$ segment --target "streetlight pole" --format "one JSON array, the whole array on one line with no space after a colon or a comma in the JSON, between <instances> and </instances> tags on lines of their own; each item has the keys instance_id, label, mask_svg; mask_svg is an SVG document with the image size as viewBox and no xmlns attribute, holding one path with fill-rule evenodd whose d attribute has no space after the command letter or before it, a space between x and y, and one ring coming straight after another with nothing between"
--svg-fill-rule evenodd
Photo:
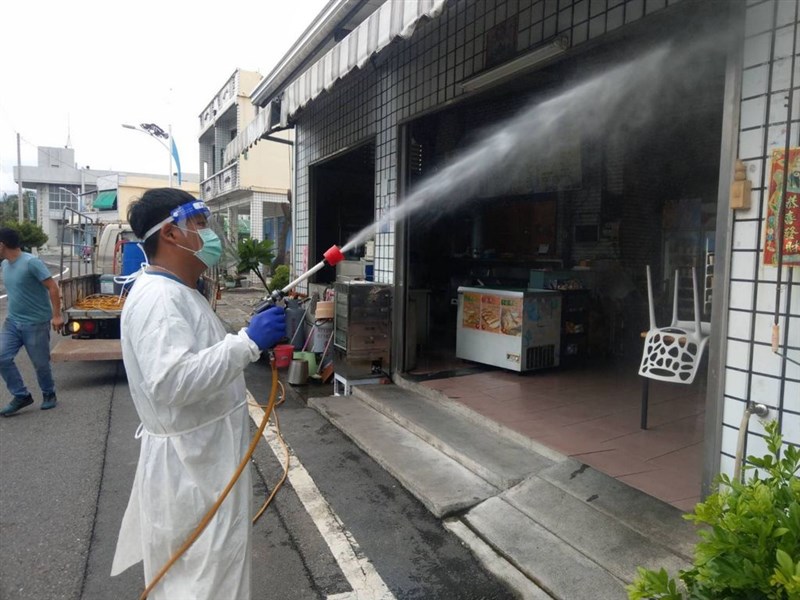
<instances>
[{"instance_id":1,"label":"streetlight pole","mask_svg":"<svg viewBox=\"0 0 800 600\"><path fill-rule=\"evenodd\" d=\"M82 212L83 210L83 202L81 196L78 195L68 189L64 187L59 187L58 189L67 193L74 197L77 200L78 204L78 212Z\"/></svg>"},{"instance_id":2,"label":"streetlight pole","mask_svg":"<svg viewBox=\"0 0 800 600\"><path fill-rule=\"evenodd\" d=\"M172 150L162 139L168 139L172 142L171 129L171 124L168 128L169 132L166 132L155 124L149 124L145 123L138 127L130 124L122 124L123 128L129 129L143 133L154 139L162 145L167 151L169 158L169 168L168 172L169 178L169 188L173 187L173 168L172 170L173 161Z\"/></svg>"}]
</instances>

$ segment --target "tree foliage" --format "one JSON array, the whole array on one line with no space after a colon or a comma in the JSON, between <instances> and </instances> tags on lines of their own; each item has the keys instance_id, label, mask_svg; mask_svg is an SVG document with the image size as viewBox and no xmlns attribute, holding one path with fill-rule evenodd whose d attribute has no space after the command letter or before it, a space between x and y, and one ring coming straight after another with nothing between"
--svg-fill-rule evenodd
<instances>
[{"instance_id":1,"label":"tree foliage","mask_svg":"<svg viewBox=\"0 0 800 600\"><path fill-rule=\"evenodd\" d=\"M5 222L19 222L18 209L18 195L3 193L0 203L0 223ZM36 221L35 206L36 194L29 190L23 192L23 209L25 212L25 217L29 220ZM31 215L31 206L35 210Z\"/></svg>"},{"instance_id":2,"label":"tree foliage","mask_svg":"<svg viewBox=\"0 0 800 600\"><path fill-rule=\"evenodd\" d=\"M262 266L269 266L275 257L274 252L274 243L270 240L255 240L251 238L246 238L238 241L238 247L239 261L237 268L237 273L247 273L251 272L255 273L264 286L267 291L271 291L262 271Z\"/></svg>"},{"instance_id":3,"label":"tree foliage","mask_svg":"<svg viewBox=\"0 0 800 600\"><path fill-rule=\"evenodd\" d=\"M16 221L0 221L0 226L7 227L17 230L19 234L21 248L26 251L44 246L48 240L48 236L44 232L40 226L34 223L27 221L21 223Z\"/></svg>"}]
</instances>

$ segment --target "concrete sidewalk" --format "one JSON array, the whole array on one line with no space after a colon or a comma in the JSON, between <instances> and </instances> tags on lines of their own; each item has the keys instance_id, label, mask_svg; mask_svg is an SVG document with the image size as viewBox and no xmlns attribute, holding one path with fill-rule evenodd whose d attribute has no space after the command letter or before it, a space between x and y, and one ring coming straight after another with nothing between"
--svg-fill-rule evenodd
<instances>
[{"instance_id":1,"label":"concrete sidewalk","mask_svg":"<svg viewBox=\"0 0 800 600\"><path fill-rule=\"evenodd\" d=\"M625 585L634 579L638 565L657 570L664 566L671 574L689 567L697 533L677 509L518 434L513 433L442 394L395 376L396 385L366 385L353 387L353 395L313 397L307 401L409 490L480 558L483 564L523 598L573 600L625 600ZM224 290L216 312L233 332L245 325L254 304L264 296L258 289ZM329 392L318 388L309 393L320 396Z\"/></svg>"}]
</instances>

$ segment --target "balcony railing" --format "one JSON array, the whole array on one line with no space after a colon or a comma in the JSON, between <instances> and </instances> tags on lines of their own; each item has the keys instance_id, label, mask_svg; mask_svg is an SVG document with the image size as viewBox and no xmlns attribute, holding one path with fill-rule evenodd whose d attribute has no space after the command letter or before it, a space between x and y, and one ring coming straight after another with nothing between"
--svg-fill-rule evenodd
<instances>
[{"instance_id":1,"label":"balcony railing","mask_svg":"<svg viewBox=\"0 0 800 600\"><path fill-rule=\"evenodd\" d=\"M239 189L239 168L238 161L215 174L201 183L201 189L202 197L207 201L218 197L235 190Z\"/></svg>"}]
</instances>

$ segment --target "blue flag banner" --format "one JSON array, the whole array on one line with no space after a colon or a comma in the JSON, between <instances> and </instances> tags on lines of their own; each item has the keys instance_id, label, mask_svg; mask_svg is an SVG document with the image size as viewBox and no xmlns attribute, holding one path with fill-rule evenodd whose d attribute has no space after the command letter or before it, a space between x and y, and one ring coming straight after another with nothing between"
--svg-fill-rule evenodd
<instances>
[{"instance_id":1,"label":"blue flag banner","mask_svg":"<svg viewBox=\"0 0 800 600\"><path fill-rule=\"evenodd\" d=\"M170 139L171 147L171 152L177 167L177 179L178 185L181 185L182 179L181 168L180 161L176 145L173 138Z\"/></svg>"}]
</instances>

